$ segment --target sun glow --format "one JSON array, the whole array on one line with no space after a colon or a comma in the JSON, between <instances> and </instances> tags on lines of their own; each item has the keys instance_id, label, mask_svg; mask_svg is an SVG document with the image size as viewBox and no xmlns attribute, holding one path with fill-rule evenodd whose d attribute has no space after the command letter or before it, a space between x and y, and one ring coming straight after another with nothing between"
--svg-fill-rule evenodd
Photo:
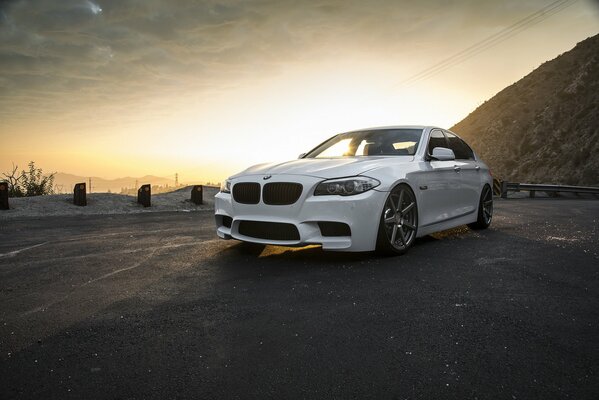
<instances>
[{"instance_id":1,"label":"sun glow","mask_svg":"<svg viewBox=\"0 0 599 400\"><path fill-rule=\"evenodd\" d=\"M86 135L63 140L60 150L48 141L46 160L54 153L63 155L69 150L68 165L60 167L81 174L92 174L100 168L105 177L117 177L126 169L130 175L162 174L178 172L189 180L221 181L232 174L258 163L292 160L337 133L376 126L419 124L432 124L448 127L457 120L456 115L465 115L476 100L438 85L434 90L435 96L430 95L432 89L423 85L399 89L392 89L389 83L394 82L398 71L387 63L359 64L353 60L328 62L316 63L288 69L267 80L248 79L239 82L237 87L207 97L194 94L180 95L172 98L172 109L166 115L157 115L140 107L131 111L138 122L114 127L85 128ZM25 157L34 157L21 143ZM458 98L462 101L444 102L448 97ZM77 151L82 148L94 150L87 154ZM57 129L55 135L62 135L63 130Z\"/></svg>"},{"instance_id":2,"label":"sun glow","mask_svg":"<svg viewBox=\"0 0 599 400\"><path fill-rule=\"evenodd\" d=\"M346 131L377 126L408 124L433 124L447 126L455 121L456 109L467 110L470 106L467 101L448 104L439 100L442 89L437 88L435 96L429 96L424 87L407 88L397 93L387 87L393 72L382 64L376 70L372 65L360 67L354 64L352 68L341 68L337 65L315 65L286 72L268 82L248 82L243 87L211 99L210 104L181 113L162 124L152 127L152 137L158 137L163 131L175 132L184 145L172 150L172 156L191 165L200 161L214 165L214 172L221 171L220 180L228 175L256 163L281 161L293 159L335 134ZM169 148L169 144L158 140L151 149L157 154Z\"/></svg>"}]
</instances>

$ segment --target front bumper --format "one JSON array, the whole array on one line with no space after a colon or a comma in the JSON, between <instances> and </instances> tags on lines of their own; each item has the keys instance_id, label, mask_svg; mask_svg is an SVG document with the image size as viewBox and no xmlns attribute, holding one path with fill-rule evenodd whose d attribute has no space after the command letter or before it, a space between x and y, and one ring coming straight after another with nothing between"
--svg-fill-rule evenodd
<instances>
[{"instance_id":1,"label":"front bumper","mask_svg":"<svg viewBox=\"0 0 599 400\"><path fill-rule=\"evenodd\" d=\"M380 215L388 193L372 189L362 194L351 196L313 196L314 189L323 179L309 176L291 175L273 175L269 182L294 182L302 184L303 190L299 199L293 205L267 205L261 201L257 204L243 204L235 202L229 193L218 193L215 197L215 212L218 237L225 239L234 239L255 243L289 246L297 246L319 244L326 250L349 251L370 251L375 249ZM279 240L265 239L243 235L239 231L241 221L256 221L293 224L299 233L299 240ZM338 222L347 224L351 231L350 236L323 236L318 222ZM263 175L238 177L232 182L232 186L239 182L255 182L263 184ZM227 223L223 223L226 217L232 218Z\"/></svg>"}]
</instances>

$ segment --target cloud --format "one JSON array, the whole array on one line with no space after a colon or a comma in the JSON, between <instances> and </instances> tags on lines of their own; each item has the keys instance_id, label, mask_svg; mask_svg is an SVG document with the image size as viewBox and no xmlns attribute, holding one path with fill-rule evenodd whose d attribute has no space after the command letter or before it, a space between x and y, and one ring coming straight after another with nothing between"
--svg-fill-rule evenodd
<instances>
[{"instance_id":1,"label":"cloud","mask_svg":"<svg viewBox=\"0 0 599 400\"><path fill-rule=\"evenodd\" d=\"M122 113L123 108L178 107L186 101L186 96L215 93L241 80L266 78L289 65L327 58L340 57L348 53L362 53L366 59L373 53L409 57L421 51L438 51L452 41L463 40L464 35L475 37L502 26L545 5L544 1L522 2L514 0L504 2L471 0L457 3L438 0L422 1L351 1L321 0L300 2L275 0L212 1L104 0L68 0L54 1L15 0L0 2L0 118L6 120L32 117L68 119L79 112L85 113L91 110L107 119L121 119L132 113Z\"/></svg>"}]
</instances>

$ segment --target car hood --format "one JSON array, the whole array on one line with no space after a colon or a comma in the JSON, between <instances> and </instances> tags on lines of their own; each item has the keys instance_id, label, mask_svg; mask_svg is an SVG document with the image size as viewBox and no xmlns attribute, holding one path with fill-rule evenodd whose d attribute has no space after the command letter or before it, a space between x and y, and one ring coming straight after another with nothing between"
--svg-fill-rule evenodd
<instances>
[{"instance_id":1,"label":"car hood","mask_svg":"<svg viewBox=\"0 0 599 400\"><path fill-rule=\"evenodd\" d=\"M371 156L369 157L349 157L329 159L306 158L280 163L268 163L255 165L230 178L236 178L241 176L254 175L276 175L280 174L305 175L328 179L350 176L359 175L373 169L393 163L404 162L409 162L413 160L413 156L397 156L387 157Z\"/></svg>"}]
</instances>

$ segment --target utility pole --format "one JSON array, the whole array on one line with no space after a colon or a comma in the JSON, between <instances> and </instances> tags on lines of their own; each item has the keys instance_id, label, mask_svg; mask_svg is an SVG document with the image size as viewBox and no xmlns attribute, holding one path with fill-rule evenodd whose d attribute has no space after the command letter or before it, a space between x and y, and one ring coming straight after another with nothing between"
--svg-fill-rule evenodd
<instances>
[{"instance_id":1,"label":"utility pole","mask_svg":"<svg viewBox=\"0 0 599 400\"><path fill-rule=\"evenodd\" d=\"M92 191L92 180L90 176L89 181L89 192L91 195Z\"/></svg>"},{"instance_id":2,"label":"utility pole","mask_svg":"<svg viewBox=\"0 0 599 400\"><path fill-rule=\"evenodd\" d=\"M139 189L138 188L138 181L136 178L135 183L135 190Z\"/></svg>"},{"instance_id":3,"label":"utility pole","mask_svg":"<svg viewBox=\"0 0 599 400\"><path fill-rule=\"evenodd\" d=\"M178 187L178 173L175 173L175 187Z\"/></svg>"}]
</instances>

